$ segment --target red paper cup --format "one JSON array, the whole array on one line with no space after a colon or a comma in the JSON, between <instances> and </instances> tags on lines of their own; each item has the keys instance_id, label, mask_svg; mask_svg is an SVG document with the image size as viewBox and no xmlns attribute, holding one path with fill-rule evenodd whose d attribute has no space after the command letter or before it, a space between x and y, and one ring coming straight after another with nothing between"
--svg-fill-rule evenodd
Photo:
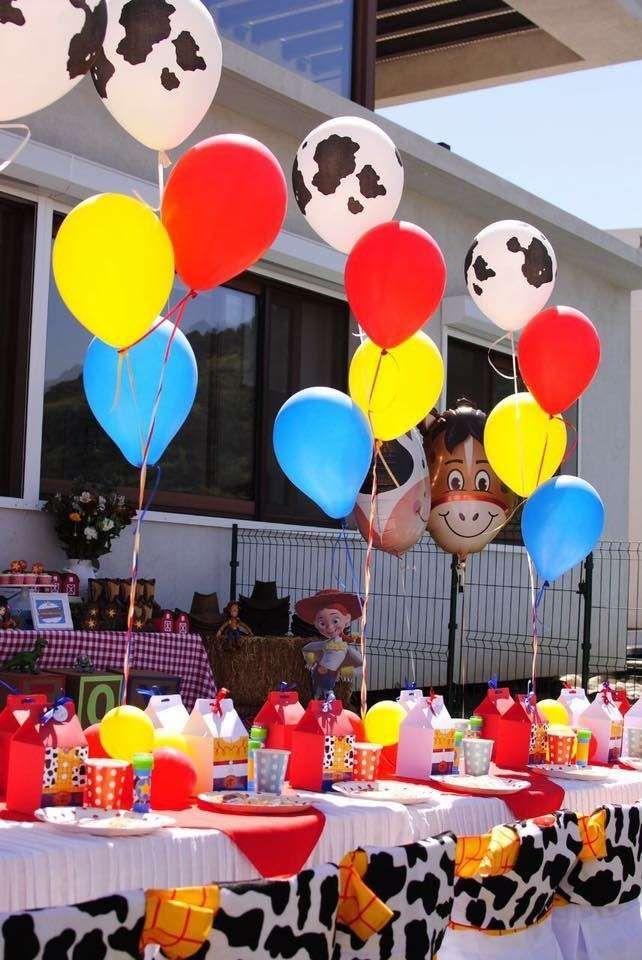
<instances>
[{"instance_id":1,"label":"red paper cup","mask_svg":"<svg viewBox=\"0 0 642 960\"><path fill-rule=\"evenodd\" d=\"M99 808L110 810L121 808L123 804L123 795L128 769L130 764L125 761L108 758L93 758L86 761L87 781L84 796L84 807Z\"/></svg>"},{"instance_id":2,"label":"red paper cup","mask_svg":"<svg viewBox=\"0 0 642 960\"><path fill-rule=\"evenodd\" d=\"M377 771L382 751L382 746L378 744L368 743L354 743L354 772L353 779L361 781L374 781L376 778Z\"/></svg>"},{"instance_id":3,"label":"red paper cup","mask_svg":"<svg viewBox=\"0 0 642 960\"><path fill-rule=\"evenodd\" d=\"M576 734L558 734L550 731L548 736L550 763L558 765L569 765L572 761L573 748L576 741Z\"/></svg>"}]
</instances>

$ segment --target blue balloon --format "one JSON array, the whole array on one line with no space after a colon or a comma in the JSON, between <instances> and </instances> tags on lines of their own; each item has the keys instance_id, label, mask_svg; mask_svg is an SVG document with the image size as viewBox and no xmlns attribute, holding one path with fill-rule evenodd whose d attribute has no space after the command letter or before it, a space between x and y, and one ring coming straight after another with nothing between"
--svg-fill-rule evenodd
<instances>
[{"instance_id":1,"label":"blue balloon","mask_svg":"<svg viewBox=\"0 0 642 960\"><path fill-rule=\"evenodd\" d=\"M357 495L369 470L373 454L373 437L366 416L346 394L331 388L314 387L302 390L288 399L277 414L273 432L274 452L283 471L293 484L311 499L329 516L336 519L345 518L354 507Z\"/></svg>"},{"instance_id":2,"label":"blue balloon","mask_svg":"<svg viewBox=\"0 0 642 960\"><path fill-rule=\"evenodd\" d=\"M84 360L83 381L87 401L99 424L117 445L127 460L136 467L142 466L143 448L147 438L166 348L174 326L171 321L164 321L157 329L122 355L119 371L119 352L96 337L90 343ZM147 462L152 465L157 462L186 419L194 402L198 379L197 363L192 349L184 334L178 329L174 336L164 376L164 381Z\"/></svg>"},{"instance_id":3,"label":"blue balloon","mask_svg":"<svg viewBox=\"0 0 642 960\"><path fill-rule=\"evenodd\" d=\"M602 534L604 523L604 505L597 491L583 479L573 476L564 475L554 477L543 484L528 498L523 510L521 524L523 540L540 577L550 583L582 561L594 547Z\"/></svg>"}]
</instances>

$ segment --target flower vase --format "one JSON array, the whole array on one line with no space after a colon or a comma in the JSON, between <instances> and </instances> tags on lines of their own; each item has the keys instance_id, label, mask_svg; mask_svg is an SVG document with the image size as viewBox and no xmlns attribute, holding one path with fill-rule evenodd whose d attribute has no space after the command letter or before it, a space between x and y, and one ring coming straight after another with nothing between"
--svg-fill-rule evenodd
<instances>
[{"instance_id":1,"label":"flower vase","mask_svg":"<svg viewBox=\"0 0 642 960\"><path fill-rule=\"evenodd\" d=\"M77 575L79 582L79 593L82 598L86 598L88 594L88 584L89 578L94 576L94 568L91 560L87 559L73 559L69 558L64 571Z\"/></svg>"}]
</instances>

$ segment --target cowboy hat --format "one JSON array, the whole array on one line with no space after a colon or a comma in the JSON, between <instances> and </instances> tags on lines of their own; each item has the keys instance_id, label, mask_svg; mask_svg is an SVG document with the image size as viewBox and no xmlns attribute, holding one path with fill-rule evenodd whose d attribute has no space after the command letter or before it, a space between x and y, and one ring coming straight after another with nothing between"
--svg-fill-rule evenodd
<instances>
[{"instance_id":1,"label":"cowboy hat","mask_svg":"<svg viewBox=\"0 0 642 960\"><path fill-rule=\"evenodd\" d=\"M251 596L249 597L241 595L239 599L244 606L259 610L266 610L280 609L286 606L289 610L289 596L285 597L279 598L277 594L277 586L275 581L261 581L257 580L254 585Z\"/></svg>"},{"instance_id":2,"label":"cowboy hat","mask_svg":"<svg viewBox=\"0 0 642 960\"><path fill-rule=\"evenodd\" d=\"M352 620L360 618L362 611L360 600L355 594L351 594L332 589L320 590L312 596L302 599L295 604L295 610L299 617L308 623L313 623L320 610L332 608L338 604L347 610Z\"/></svg>"}]
</instances>

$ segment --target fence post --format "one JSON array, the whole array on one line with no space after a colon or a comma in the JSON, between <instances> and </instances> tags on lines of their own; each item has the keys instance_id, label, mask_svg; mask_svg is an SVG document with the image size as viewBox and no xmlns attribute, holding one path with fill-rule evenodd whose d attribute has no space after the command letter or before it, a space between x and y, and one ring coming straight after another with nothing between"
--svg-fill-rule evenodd
<instances>
[{"instance_id":1,"label":"fence post","mask_svg":"<svg viewBox=\"0 0 642 960\"><path fill-rule=\"evenodd\" d=\"M454 682L453 684L456 637L457 633L457 610L459 587L458 557L454 554L451 561L451 580L448 631L447 667L446 682L446 695L448 708L453 709Z\"/></svg>"},{"instance_id":2,"label":"fence post","mask_svg":"<svg viewBox=\"0 0 642 960\"><path fill-rule=\"evenodd\" d=\"M583 634L582 641L582 688L586 690L588 686L590 667L591 645L592 588L593 570L593 552L588 554L584 563L584 578L580 583L580 592L583 596L584 602Z\"/></svg>"},{"instance_id":3,"label":"fence post","mask_svg":"<svg viewBox=\"0 0 642 960\"><path fill-rule=\"evenodd\" d=\"M238 552L238 523L233 523L232 528L230 567L230 580L229 597L230 601L236 600L237 584Z\"/></svg>"}]
</instances>

